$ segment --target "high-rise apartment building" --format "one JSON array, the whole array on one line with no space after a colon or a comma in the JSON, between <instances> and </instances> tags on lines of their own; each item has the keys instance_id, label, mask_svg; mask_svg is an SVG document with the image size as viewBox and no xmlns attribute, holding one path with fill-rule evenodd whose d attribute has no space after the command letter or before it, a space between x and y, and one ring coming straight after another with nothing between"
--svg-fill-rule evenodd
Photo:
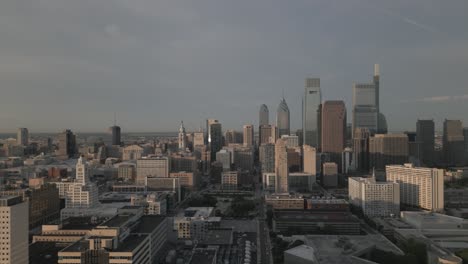
<instances>
[{"instance_id":1,"label":"high-rise apartment building","mask_svg":"<svg viewBox=\"0 0 468 264\"><path fill-rule=\"evenodd\" d=\"M21 197L17 196L2 196L0 199L0 245L0 263L5 264L29 264L29 254L28 249L29 244L28 231L29 231L28 224L28 206L27 202L23 202Z\"/></svg>"},{"instance_id":2,"label":"high-rise apartment building","mask_svg":"<svg viewBox=\"0 0 468 264\"><path fill-rule=\"evenodd\" d=\"M444 170L439 169L415 167L411 164L406 164L404 165L390 165L386 166L386 175L387 181L399 183L400 189L400 202L403 204L428 210L435 211L442 211L444 208Z\"/></svg>"},{"instance_id":3,"label":"high-rise apartment building","mask_svg":"<svg viewBox=\"0 0 468 264\"><path fill-rule=\"evenodd\" d=\"M17 145L22 146L27 146L29 143L29 133L27 128L18 128L17 135Z\"/></svg>"},{"instance_id":4,"label":"high-rise apartment building","mask_svg":"<svg viewBox=\"0 0 468 264\"><path fill-rule=\"evenodd\" d=\"M271 143L272 131L272 126L270 125L261 125L259 128L259 145Z\"/></svg>"},{"instance_id":5,"label":"high-rise apartment building","mask_svg":"<svg viewBox=\"0 0 468 264\"><path fill-rule=\"evenodd\" d=\"M423 164L430 165L434 164L435 160L435 126L433 120L418 120L416 126L416 142L419 142L420 146L420 158Z\"/></svg>"},{"instance_id":6,"label":"high-rise apartment building","mask_svg":"<svg viewBox=\"0 0 468 264\"><path fill-rule=\"evenodd\" d=\"M207 121L208 127L207 132L208 130L208 143L210 150L211 161L214 161L216 157L216 153L220 150L221 150L223 142L222 127L218 120L212 119L208 119Z\"/></svg>"},{"instance_id":7,"label":"high-rise apartment building","mask_svg":"<svg viewBox=\"0 0 468 264\"><path fill-rule=\"evenodd\" d=\"M319 108L321 104L320 78L309 78L305 80L305 89L303 101L303 144L318 148L320 147L319 134L320 125L318 115Z\"/></svg>"},{"instance_id":8,"label":"high-rise apartment building","mask_svg":"<svg viewBox=\"0 0 468 264\"><path fill-rule=\"evenodd\" d=\"M346 109L345 105L343 101L327 101L323 103L322 110L322 123L321 130L322 128L321 147L321 152L328 153L330 154L330 160L338 164L341 164L341 155L346 145Z\"/></svg>"},{"instance_id":9,"label":"high-rise apartment building","mask_svg":"<svg viewBox=\"0 0 468 264\"><path fill-rule=\"evenodd\" d=\"M450 165L461 166L465 165L464 156L464 143L465 139L464 139L462 122L459 120L444 120L443 139L443 150L444 154L445 162Z\"/></svg>"},{"instance_id":10,"label":"high-rise apartment building","mask_svg":"<svg viewBox=\"0 0 468 264\"><path fill-rule=\"evenodd\" d=\"M275 146L275 166L276 180L276 184L275 193L288 193L288 176L289 172L288 165L288 154L287 150L286 143L283 139L277 139Z\"/></svg>"},{"instance_id":11,"label":"high-rise apartment building","mask_svg":"<svg viewBox=\"0 0 468 264\"><path fill-rule=\"evenodd\" d=\"M264 104L262 104L259 111L259 126L262 126L269 125L269 112L268 107Z\"/></svg>"},{"instance_id":12,"label":"high-rise apartment building","mask_svg":"<svg viewBox=\"0 0 468 264\"><path fill-rule=\"evenodd\" d=\"M400 211L400 188L398 183L392 182L376 182L374 178L349 177L348 182L349 200L351 204L361 208L364 214L369 217L383 217L398 216Z\"/></svg>"},{"instance_id":13,"label":"high-rise apartment building","mask_svg":"<svg viewBox=\"0 0 468 264\"><path fill-rule=\"evenodd\" d=\"M307 173L313 175L317 175L317 153L316 148L312 147L308 145L303 145L303 169L304 173Z\"/></svg>"},{"instance_id":14,"label":"high-rise apartment building","mask_svg":"<svg viewBox=\"0 0 468 264\"><path fill-rule=\"evenodd\" d=\"M276 125L278 129L279 135L278 134L279 137L283 135L289 135L290 133L290 113L289 108L284 98L285 97L283 97L277 109L277 112Z\"/></svg>"},{"instance_id":15,"label":"high-rise apartment building","mask_svg":"<svg viewBox=\"0 0 468 264\"><path fill-rule=\"evenodd\" d=\"M353 156L355 166L357 171L362 172L369 172L370 159L369 156L369 143L370 133L367 128L356 128L356 130L353 134L353 148L354 158Z\"/></svg>"},{"instance_id":16,"label":"high-rise apartment building","mask_svg":"<svg viewBox=\"0 0 468 264\"><path fill-rule=\"evenodd\" d=\"M171 166L169 157L150 157L146 158L142 158L137 160L137 173L136 184L145 184L145 177L169 177L169 174Z\"/></svg>"},{"instance_id":17,"label":"high-rise apartment building","mask_svg":"<svg viewBox=\"0 0 468 264\"><path fill-rule=\"evenodd\" d=\"M185 150L187 147L187 136L183 122L182 120L179 128L178 139L178 146L179 150Z\"/></svg>"},{"instance_id":18,"label":"high-rise apartment building","mask_svg":"<svg viewBox=\"0 0 468 264\"><path fill-rule=\"evenodd\" d=\"M279 132L278 127L273 125L272 127L271 125L271 134L270 143L271 143L275 144L278 139L280 136L279 137Z\"/></svg>"},{"instance_id":19,"label":"high-rise apartment building","mask_svg":"<svg viewBox=\"0 0 468 264\"><path fill-rule=\"evenodd\" d=\"M267 143L269 144L264 144L260 145L259 150L259 160L260 166L262 173L269 172L274 172L275 170L275 144Z\"/></svg>"},{"instance_id":20,"label":"high-rise apartment building","mask_svg":"<svg viewBox=\"0 0 468 264\"><path fill-rule=\"evenodd\" d=\"M398 164L402 165L408 161L409 151L408 136L405 134L377 134L369 139L369 146L370 168L374 168L377 170L384 170L386 165L391 165Z\"/></svg>"},{"instance_id":21,"label":"high-rise apartment building","mask_svg":"<svg viewBox=\"0 0 468 264\"><path fill-rule=\"evenodd\" d=\"M76 138L72 131L67 129L58 135L58 155L60 159L68 159L74 156L77 152L76 142Z\"/></svg>"},{"instance_id":22,"label":"high-rise apartment building","mask_svg":"<svg viewBox=\"0 0 468 264\"><path fill-rule=\"evenodd\" d=\"M243 145L247 147L252 147L254 144L254 127L252 124L248 124L243 126Z\"/></svg>"}]
</instances>

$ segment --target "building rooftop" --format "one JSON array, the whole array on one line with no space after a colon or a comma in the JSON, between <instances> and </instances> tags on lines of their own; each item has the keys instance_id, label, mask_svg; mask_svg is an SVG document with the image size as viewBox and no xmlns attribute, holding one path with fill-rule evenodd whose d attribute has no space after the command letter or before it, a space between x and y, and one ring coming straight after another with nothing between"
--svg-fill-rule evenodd
<instances>
[{"instance_id":1,"label":"building rooftop","mask_svg":"<svg viewBox=\"0 0 468 264\"><path fill-rule=\"evenodd\" d=\"M299 236L285 237L284 239L288 241L302 240L305 244L307 246L313 249L314 256L317 260L317 263L335 263L346 264L369 263L374 263L367 260L362 259L359 257L377 248L386 251L390 251L396 254L403 255L402 251L383 236L381 235L368 235L364 236L358 235L353 236L331 235L309 235L305 236Z\"/></svg>"},{"instance_id":2,"label":"building rooftop","mask_svg":"<svg viewBox=\"0 0 468 264\"><path fill-rule=\"evenodd\" d=\"M58 256L57 258L58 252L63 248L57 247L55 242L35 242L29 246L29 263L32 264L44 264L57 263L58 261Z\"/></svg>"},{"instance_id":3,"label":"building rooftop","mask_svg":"<svg viewBox=\"0 0 468 264\"><path fill-rule=\"evenodd\" d=\"M228 245L232 244L233 234L233 229L229 229L225 228L227 229L215 229L209 230L207 231L205 239L204 239L199 243L210 245Z\"/></svg>"},{"instance_id":4,"label":"building rooftop","mask_svg":"<svg viewBox=\"0 0 468 264\"><path fill-rule=\"evenodd\" d=\"M100 225L100 226L107 227L120 227L132 218L135 216L132 214L120 214L122 215L117 215L108 220Z\"/></svg>"},{"instance_id":5,"label":"building rooftop","mask_svg":"<svg viewBox=\"0 0 468 264\"><path fill-rule=\"evenodd\" d=\"M162 216L154 215L145 215L140 218L140 221L137 227L132 233L144 234L153 232L153 230L166 220L166 218Z\"/></svg>"},{"instance_id":6,"label":"building rooftop","mask_svg":"<svg viewBox=\"0 0 468 264\"><path fill-rule=\"evenodd\" d=\"M196 249L196 250L193 254L189 263L190 264L211 264L215 261L217 250L211 249Z\"/></svg>"},{"instance_id":7,"label":"building rooftop","mask_svg":"<svg viewBox=\"0 0 468 264\"><path fill-rule=\"evenodd\" d=\"M301 245L299 246L285 251L285 253L299 257L303 259L309 260L315 262L317 262L317 260L315 256L315 252L314 248L311 247L306 245Z\"/></svg>"},{"instance_id":8,"label":"building rooftop","mask_svg":"<svg viewBox=\"0 0 468 264\"><path fill-rule=\"evenodd\" d=\"M146 239L147 239L148 235L142 234L131 234L122 242L124 243L120 243L118 248L111 251L120 252L131 252L137 247Z\"/></svg>"},{"instance_id":9,"label":"building rooftop","mask_svg":"<svg viewBox=\"0 0 468 264\"><path fill-rule=\"evenodd\" d=\"M184 210L184 217L209 217L212 215L214 208L215 207L190 207Z\"/></svg>"}]
</instances>

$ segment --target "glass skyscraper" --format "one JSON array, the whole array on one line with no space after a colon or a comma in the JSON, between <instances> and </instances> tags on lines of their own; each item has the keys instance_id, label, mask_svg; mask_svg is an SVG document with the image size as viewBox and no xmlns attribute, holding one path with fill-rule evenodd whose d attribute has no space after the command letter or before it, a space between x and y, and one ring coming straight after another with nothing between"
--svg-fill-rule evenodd
<instances>
[{"instance_id":1,"label":"glass skyscraper","mask_svg":"<svg viewBox=\"0 0 468 264\"><path fill-rule=\"evenodd\" d=\"M321 104L320 78L307 78L305 86L305 92L303 100L303 144L318 148L320 147L319 136L320 125L318 116L319 114L319 108Z\"/></svg>"},{"instance_id":2,"label":"glass skyscraper","mask_svg":"<svg viewBox=\"0 0 468 264\"><path fill-rule=\"evenodd\" d=\"M280 137L283 135L290 135L290 112L287 104L284 98L282 98L277 110L277 116L276 123Z\"/></svg>"}]
</instances>

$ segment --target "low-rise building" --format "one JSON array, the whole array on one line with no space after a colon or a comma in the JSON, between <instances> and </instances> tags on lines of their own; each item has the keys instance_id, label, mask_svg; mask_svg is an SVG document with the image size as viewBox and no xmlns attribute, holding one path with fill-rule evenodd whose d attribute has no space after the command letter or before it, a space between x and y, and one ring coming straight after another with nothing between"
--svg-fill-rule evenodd
<instances>
[{"instance_id":1,"label":"low-rise building","mask_svg":"<svg viewBox=\"0 0 468 264\"><path fill-rule=\"evenodd\" d=\"M303 197L301 196L296 195L280 194L274 194L270 195L266 195L265 198L265 203L270 206L274 209L276 210L293 209L298 210L302 210L304 209L305 201Z\"/></svg>"}]
</instances>

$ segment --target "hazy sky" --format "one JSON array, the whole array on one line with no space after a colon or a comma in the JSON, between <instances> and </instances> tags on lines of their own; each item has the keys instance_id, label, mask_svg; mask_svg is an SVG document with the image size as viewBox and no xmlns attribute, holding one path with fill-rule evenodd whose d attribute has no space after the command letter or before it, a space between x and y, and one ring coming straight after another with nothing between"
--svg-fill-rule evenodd
<instances>
[{"instance_id":1,"label":"hazy sky","mask_svg":"<svg viewBox=\"0 0 468 264\"><path fill-rule=\"evenodd\" d=\"M344 99L351 116L352 82L371 81L374 63L381 64L381 111L386 114L390 130L415 129L416 118L434 118L440 128L443 118L460 119L468 126L468 0L437 1L433 0L289 0L25 0L1 0L0 5L0 132L7 132L23 126L34 132L53 132L68 128L78 131L104 131L112 124L113 112L117 112L119 123L124 131L176 131L182 119L188 130L196 129L205 118L218 118L225 128L241 128L242 123L257 123L259 106L264 102L270 108L270 120L274 120L283 88L290 108L293 128L301 127L301 98L305 77L320 77L324 99Z\"/></svg>"}]
</instances>

